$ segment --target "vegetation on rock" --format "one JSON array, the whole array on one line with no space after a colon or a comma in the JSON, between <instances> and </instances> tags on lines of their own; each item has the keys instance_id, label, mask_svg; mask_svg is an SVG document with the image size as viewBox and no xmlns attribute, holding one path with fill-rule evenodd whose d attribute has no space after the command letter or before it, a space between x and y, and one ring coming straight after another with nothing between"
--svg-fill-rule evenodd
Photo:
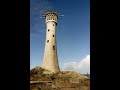
<instances>
[{"instance_id":1,"label":"vegetation on rock","mask_svg":"<svg viewBox=\"0 0 120 90\"><path fill-rule=\"evenodd\" d=\"M30 85L30 90L90 90L90 79L85 77L85 76L79 73L72 71L63 71L55 73L48 73L50 74L44 73L44 72L48 71L42 68L37 66L38 67L33 68L30 72L30 81L41 81L41 83L31 84ZM51 81L51 83L47 83L47 82L45 83L44 81ZM49 70L48 72L50 72Z\"/></svg>"}]
</instances>

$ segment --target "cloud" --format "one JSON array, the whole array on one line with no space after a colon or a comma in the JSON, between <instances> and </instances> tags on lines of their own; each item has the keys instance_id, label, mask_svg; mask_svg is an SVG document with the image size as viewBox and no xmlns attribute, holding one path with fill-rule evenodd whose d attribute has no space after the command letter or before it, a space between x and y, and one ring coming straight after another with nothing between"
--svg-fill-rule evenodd
<instances>
[{"instance_id":1,"label":"cloud","mask_svg":"<svg viewBox=\"0 0 120 90\"><path fill-rule=\"evenodd\" d=\"M68 71L68 70L71 71L76 71L82 73L88 73L86 72L90 73L90 55L87 55L84 59L79 61L80 62L72 62L64 63L63 70Z\"/></svg>"}]
</instances>

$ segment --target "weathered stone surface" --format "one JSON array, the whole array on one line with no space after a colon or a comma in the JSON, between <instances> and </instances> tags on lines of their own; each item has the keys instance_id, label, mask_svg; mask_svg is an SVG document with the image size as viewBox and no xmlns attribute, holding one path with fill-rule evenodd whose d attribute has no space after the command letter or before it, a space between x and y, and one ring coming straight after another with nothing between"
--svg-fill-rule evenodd
<instances>
[{"instance_id":1,"label":"weathered stone surface","mask_svg":"<svg viewBox=\"0 0 120 90\"><path fill-rule=\"evenodd\" d=\"M59 66L57 52L56 36L56 29L57 21L58 17L57 19L58 15L54 12L55 13L51 12L48 12L45 14L46 18L46 38L45 45L44 56L43 61L42 68L49 70L52 72L59 72L60 71Z\"/></svg>"}]
</instances>

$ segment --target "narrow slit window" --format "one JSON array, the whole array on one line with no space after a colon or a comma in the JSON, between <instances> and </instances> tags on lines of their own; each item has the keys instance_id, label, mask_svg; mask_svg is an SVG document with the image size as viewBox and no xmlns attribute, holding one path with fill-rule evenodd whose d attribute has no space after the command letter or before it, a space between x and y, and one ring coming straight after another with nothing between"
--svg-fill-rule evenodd
<instances>
[{"instance_id":1,"label":"narrow slit window","mask_svg":"<svg viewBox=\"0 0 120 90\"><path fill-rule=\"evenodd\" d=\"M48 29L48 33L50 30L51 29Z\"/></svg>"},{"instance_id":2,"label":"narrow slit window","mask_svg":"<svg viewBox=\"0 0 120 90\"><path fill-rule=\"evenodd\" d=\"M47 44L49 41L50 40L47 40Z\"/></svg>"},{"instance_id":3,"label":"narrow slit window","mask_svg":"<svg viewBox=\"0 0 120 90\"><path fill-rule=\"evenodd\" d=\"M54 38L54 35L53 36Z\"/></svg>"},{"instance_id":4,"label":"narrow slit window","mask_svg":"<svg viewBox=\"0 0 120 90\"><path fill-rule=\"evenodd\" d=\"M54 27L54 24L53 25Z\"/></svg>"},{"instance_id":5,"label":"narrow slit window","mask_svg":"<svg viewBox=\"0 0 120 90\"><path fill-rule=\"evenodd\" d=\"M53 46L53 50L55 50L55 46Z\"/></svg>"}]
</instances>

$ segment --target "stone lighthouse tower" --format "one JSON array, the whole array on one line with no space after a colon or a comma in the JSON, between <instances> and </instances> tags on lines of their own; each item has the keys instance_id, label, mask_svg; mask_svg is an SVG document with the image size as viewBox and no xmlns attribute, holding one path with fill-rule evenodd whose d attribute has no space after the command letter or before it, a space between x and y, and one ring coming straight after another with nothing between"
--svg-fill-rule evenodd
<instances>
[{"instance_id":1,"label":"stone lighthouse tower","mask_svg":"<svg viewBox=\"0 0 120 90\"><path fill-rule=\"evenodd\" d=\"M46 20L46 39L45 44L44 55L42 67L43 68L47 70L51 70L49 71L56 73L54 72L59 72L60 71L59 66L57 52L56 36L56 31L57 21L59 14L55 12L51 11L44 13L44 16Z\"/></svg>"}]
</instances>

